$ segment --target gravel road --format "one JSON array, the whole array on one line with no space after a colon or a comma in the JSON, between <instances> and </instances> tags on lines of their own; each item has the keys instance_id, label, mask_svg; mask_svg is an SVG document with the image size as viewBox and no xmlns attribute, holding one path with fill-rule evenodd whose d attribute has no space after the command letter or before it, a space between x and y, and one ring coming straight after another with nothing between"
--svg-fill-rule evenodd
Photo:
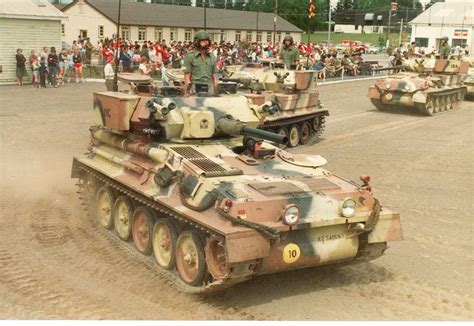
<instances>
[{"instance_id":1,"label":"gravel road","mask_svg":"<svg viewBox=\"0 0 474 326\"><path fill-rule=\"evenodd\" d=\"M71 156L84 152L88 144L88 129L91 119L92 91L105 90L104 84L95 83L67 85L63 88L35 90L30 87L0 86L1 155L0 244L0 319L241 319L300 320L473 320L474 295L473 258L473 126L474 102L465 102L455 111L427 118L402 109L389 113L379 112L372 107L366 96L368 86L374 81L364 81L320 86L322 102L330 111L323 139L313 146L297 148L294 152L319 154L329 159L328 170L354 180L365 173L371 176L374 192L384 206L400 211L405 240L391 244L384 256L370 263L347 267L324 267L259 277L216 294L203 296L180 293L157 272L154 265L110 233L97 228L95 222L85 215L76 195L75 180L70 180Z\"/></svg>"}]
</instances>

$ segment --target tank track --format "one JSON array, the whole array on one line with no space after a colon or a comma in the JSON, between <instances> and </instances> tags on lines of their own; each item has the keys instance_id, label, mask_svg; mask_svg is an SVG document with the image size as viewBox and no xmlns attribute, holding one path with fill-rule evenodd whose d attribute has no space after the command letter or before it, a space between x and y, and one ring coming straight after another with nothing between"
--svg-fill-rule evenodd
<instances>
[{"instance_id":1,"label":"tank track","mask_svg":"<svg viewBox=\"0 0 474 326\"><path fill-rule=\"evenodd\" d=\"M416 103L416 107L419 112L424 115L431 116L438 113L445 111L454 110L457 106L464 98L466 92L465 88L454 89L454 90L438 92L429 93L427 97L427 101L424 103Z\"/></svg>"},{"instance_id":2,"label":"tank track","mask_svg":"<svg viewBox=\"0 0 474 326\"><path fill-rule=\"evenodd\" d=\"M303 145L299 144L298 146L304 146L311 145L317 142L322 134L326 127L326 121L325 117L329 115L327 110L322 112L318 112L313 114L297 117L264 123L257 128L272 132L276 132L281 127L286 127L293 124L300 124L305 121L310 122L316 117L320 117L320 125L317 130L311 129L311 135L309 141Z\"/></svg>"},{"instance_id":3,"label":"tank track","mask_svg":"<svg viewBox=\"0 0 474 326\"><path fill-rule=\"evenodd\" d=\"M126 196L130 199L136 202L146 206L153 211L174 219L188 227L204 232L210 236L219 236L219 234L198 224L192 222L180 216L168 208L127 187L111 178L106 176L83 164L78 164L77 168L82 171L82 173L91 175L102 184L110 187L116 192ZM170 284L183 292L195 294L205 294L223 290L234 285L248 280L252 278L254 274L247 274L242 276L228 275L221 279L211 281L199 286L191 286L182 281L176 269L172 270L167 270L157 266L156 270L160 276ZM367 244L366 236L362 236L359 250L357 255L353 260L338 264L336 265L352 265L367 262L382 256L387 247L386 243ZM84 176L76 184L79 188L77 192L87 213L90 217L94 217L96 211L94 201L89 196L85 195L84 184ZM154 260L152 256L140 256L146 259ZM133 247L133 244L129 241L124 244ZM244 268L248 264L243 263ZM258 264L256 269L258 271ZM237 264L237 270L239 269Z\"/></svg>"},{"instance_id":4,"label":"tank track","mask_svg":"<svg viewBox=\"0 0 474 326\"><path fill-rule=\"evenodd\" d=\"M82 164L77 167L83 172L92 175L95 179L110 187L115 191L142 205L146 206L153 211L174 219L180 223L185 224L188 228L192 228L201 232L204 232L209 235L219 236L217 233L180 216L171 210L115 181L112 179ZM243 282L251 278L251 275L239 276L234 275L206 283L200 286L192 286L187 284L181 280L176 269L169 271L157 266L156 270L162 277L175 286L181 291L189 293L200 294L209 293L222 290L238 283ZM95 203L88 196L84 196L84 186L82 181L77 184L79 188L78 192L82 201L82 205L85 206L88 214L95 214ZM127 245L133 246L132 242L127 242ZM150 255L149 259L154 259Z\"/></svg>"}]
</instances>

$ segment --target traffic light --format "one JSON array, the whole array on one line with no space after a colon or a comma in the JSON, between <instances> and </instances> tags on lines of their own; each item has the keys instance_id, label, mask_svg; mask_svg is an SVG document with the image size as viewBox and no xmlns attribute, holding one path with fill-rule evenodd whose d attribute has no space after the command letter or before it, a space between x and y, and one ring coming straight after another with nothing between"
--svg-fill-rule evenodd
<instances>
[{"instance_id":1,"label":"traffic light","mask_svg":"<svg viewBox=\"0 0 474 326\"><path fill-rule=\"evenodd\" d=\"M316 9L315 5L314 0L309 0L308 15L309 18L313 18L316 14Z\"/></svg>"}]
</instances>

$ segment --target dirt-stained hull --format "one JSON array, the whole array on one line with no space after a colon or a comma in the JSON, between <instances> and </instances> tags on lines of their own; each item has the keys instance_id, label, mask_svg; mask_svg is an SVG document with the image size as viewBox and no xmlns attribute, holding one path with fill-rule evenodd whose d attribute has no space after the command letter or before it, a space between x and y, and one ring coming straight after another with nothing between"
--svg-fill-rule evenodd
<instances>
[{"instance_id":1,"label":"dirt-stained hull","mask_svg":"<svg viewBox=\"0 0 474 326\"><path fill-rule=\"evenodd\" d=\"M191 285L178 281L182 289L193 292L212 291L243 281L257 275L337 263L374 259L383 254L387 242L402 240L399 214L381 208L369 192L323 170L293 165L286 179L281 179L279 169L288 168L289 153L282 151L277 160L262 162L258 165L249 165L238 155L228 149L227 145L202 144L197 147L200 153L227 169L231 166L243 173L228 173L214 174L210 184L219 185L219 193L227 195L227 199L219 199L207 209L195 210L205 198L197 190L193 199L183 199L182 186L176 183L166 187L157 185L156 178L163 166L158 155L152 151L139 151L146 147L126 140L103 130L94 130L92 134L93 144L88 155L75 158L73 162L72 177L82 180L83 189L91 207L92 214L101 213L97 189L111 188L115 200L125 196L132 202L133 209L143 206L148 207L156 220L167 219L179 230L194 230L200 234L208 277L202 283ZM164 144L157 148L175 156L173 161L184 169L196 169L195 165L177 153L184 154L188 147L183 145ZM297 225L289 226L278 220L281 210L290 204L301 208L301 220ZM355 198L359 202L358 213L349 219L339 215L338 205L347 198ZM93 190L85 190L88 178L94 180ZM231 200L234 204L226 212L222 203ZM205 181L201 187L204 195L209 184ZM326 211L321 211L321 205L327 205ZM298 156L290 156L297 163Z\"/></svg>"}]
</instances>

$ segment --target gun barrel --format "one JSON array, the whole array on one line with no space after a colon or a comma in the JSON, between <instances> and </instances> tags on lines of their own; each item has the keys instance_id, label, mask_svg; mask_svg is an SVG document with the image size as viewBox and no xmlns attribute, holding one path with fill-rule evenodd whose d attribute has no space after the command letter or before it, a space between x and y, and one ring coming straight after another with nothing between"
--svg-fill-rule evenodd
<instances>
[{"instance_id":1,"label":"gun barrel","mask_svg":"<svg viewBox=\"0 0 474 326\"><path fill-rule=\"evenodd\" d=\"M232 78L224 77L220 79L223 82L230 82L242 84L247 86L251 84L252 80L251 78Z\"/></svg>"},{"instance_id":2,"label":"gun barrel","mask_svg":"<svg viewBox=\"0 0 474 326\"><path fill-rule=\"evenodd\" d=\"M281 144L285 144L289 141L287 136L274 133L259 129L245 126L242 129L242 134L245 135L252 137L259 138L271 141L277 143Z\"/></svg>"},{"instance_id":3,"label":"gun barrel","mask_svg":"<svg viewBox=\"0 0 474 326\"><path fill-rule=\"evenodd\" d=\"M281 144L285 144L289 141L287 136L274 133L259 129L246 126L245 123L227 118L222 118L218 120L216 127L220 132L229 135L235 136L240 135L244 135L257 138L266 140Z\"/></svg>"}]
</instances>

